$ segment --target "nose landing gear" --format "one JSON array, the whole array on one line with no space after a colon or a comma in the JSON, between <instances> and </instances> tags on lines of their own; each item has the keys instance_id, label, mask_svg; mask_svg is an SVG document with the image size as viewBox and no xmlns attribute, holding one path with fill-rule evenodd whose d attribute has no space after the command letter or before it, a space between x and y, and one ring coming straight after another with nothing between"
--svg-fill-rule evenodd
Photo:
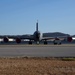
<instances>
[{"instance_id":1,"label":"nose landing gear","mask_svg":"<svg viewBox=\"0 0 75 75\"><path fill-rule=\"evenodd\" d=\"M41 43L38 41L36 41L36 44L39 45Z\"/></svg>"}]
</instances>

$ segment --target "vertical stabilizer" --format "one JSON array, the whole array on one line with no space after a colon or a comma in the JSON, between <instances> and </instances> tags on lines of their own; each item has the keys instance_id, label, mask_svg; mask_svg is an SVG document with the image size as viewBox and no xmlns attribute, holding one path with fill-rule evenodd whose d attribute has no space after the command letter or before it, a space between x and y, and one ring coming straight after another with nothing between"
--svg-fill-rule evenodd
<instances>
[{"instance_id":1,"label":"vertical stabilizer","mask_svg":"<svg viewBox=\"0 0 75 75\"><path fill-rule=\"evenodd\" d=\"M36 31L38 31L38 21L37 19L36 27Z\"/></svg>"}]
</instances>

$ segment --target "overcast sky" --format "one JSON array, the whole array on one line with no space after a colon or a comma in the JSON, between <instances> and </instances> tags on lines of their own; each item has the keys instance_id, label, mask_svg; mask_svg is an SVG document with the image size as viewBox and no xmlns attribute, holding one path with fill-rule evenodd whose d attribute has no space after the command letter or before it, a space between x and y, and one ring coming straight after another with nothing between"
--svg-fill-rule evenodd
<instances>
[{"instance_id":1,"label":"overcast sky","mask_svg":"<svg viewBox=\"0 0 75 75\"><path fill-rule=\"evenodd\" d=\"M71 34L75 34L75 0L0 0L0 35L16 35L29 34L33 34L33 33L35 30L37 19L39 23L39 31L43 33L50 32L58 32L67 33L73 35Z\"/></svg>"}]
</instances>

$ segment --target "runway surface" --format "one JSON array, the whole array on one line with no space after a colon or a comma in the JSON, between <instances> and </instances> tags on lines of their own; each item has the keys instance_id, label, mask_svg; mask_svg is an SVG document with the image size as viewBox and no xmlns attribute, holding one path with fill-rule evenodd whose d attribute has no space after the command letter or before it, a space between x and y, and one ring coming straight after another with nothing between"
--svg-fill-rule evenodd
<instances>
[{"instance_id":1,"label":"runway surface","mask_svg":"<svg viewBox=\"0 0 75 75\"><path fill-rule=\"evenodd\" d=\"M0 45L0 57L27 57L25 56L30 57L75 57L75 44L68 44L70 45L67 44L65 45Z\"/></svg>"}]
</instances>

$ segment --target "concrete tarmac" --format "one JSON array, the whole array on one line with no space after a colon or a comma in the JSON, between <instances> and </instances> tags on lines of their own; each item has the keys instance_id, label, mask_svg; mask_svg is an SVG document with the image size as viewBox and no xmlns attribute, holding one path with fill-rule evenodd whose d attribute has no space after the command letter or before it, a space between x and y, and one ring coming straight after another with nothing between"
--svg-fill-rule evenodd
<instances>
[{"instance_id":1,"label":"concrete tarmac","mask_svg":"<svg viewBox=\"0 0 75 75\"><path fill-rule=\"evenodd\" d=\"M0 57L75 57L75 44L64 44L66 45L62 44L64 45L0 45Z\"/></svg>"}]
</instances>

